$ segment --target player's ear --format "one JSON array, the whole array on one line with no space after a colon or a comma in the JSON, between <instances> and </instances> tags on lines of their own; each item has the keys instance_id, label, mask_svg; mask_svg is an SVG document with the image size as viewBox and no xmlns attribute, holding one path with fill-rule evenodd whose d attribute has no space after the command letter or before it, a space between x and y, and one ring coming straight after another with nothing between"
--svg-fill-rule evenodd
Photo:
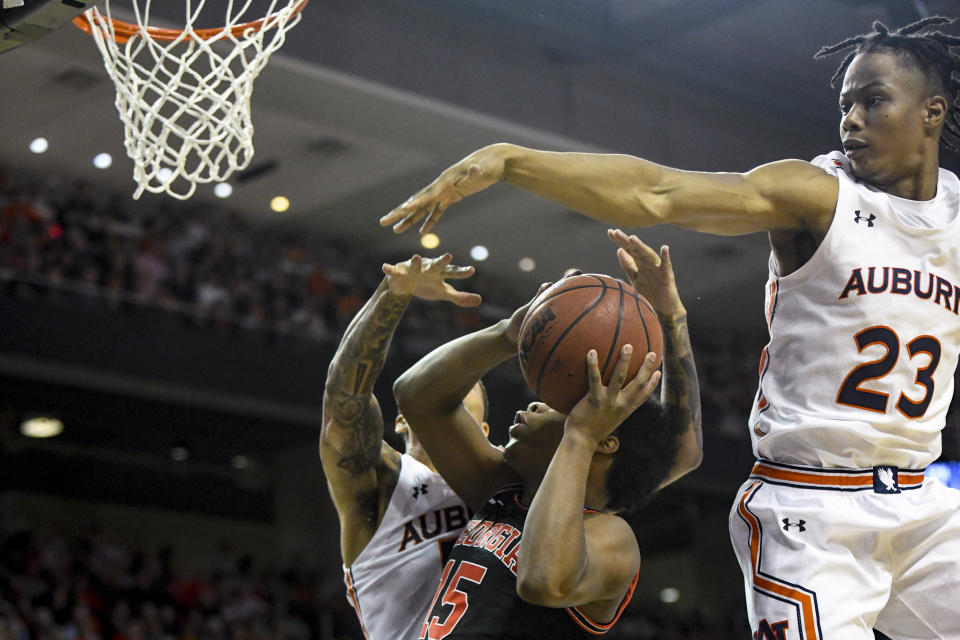
<instances>
[{"instance_id":1,"label":"player's ear","mask_svg":"<svg viewBox=\"0 0 960 640\"><path fill-rule=\"evenodd\" d=\"M485 437L489 438L490 433L490 429L489 424L485 421L480 424L480 427L485 436Z\"/></svg>"},{"instance_id":2,"label":"player's ear","mask_svg":"<svg viewBox=\"0 0 960 640\"><path fill-rule=\"evenodd\" d=\"M406 422L402 415L403 414L398 414L395 420L395 433L400 435L404 435L410 429Z\"/></svg>"},{"instance_id":3,"label":"player's ear","mask_svg":"<svg viewBox=\"0 0 960 640\"><path fill-rule=\"evenodd\" d=\"M940 95L935 95L928 99L925 105L925 113L924 122L927 126L934 127L939 127L943 122L948 111L948 105L946 99Z\"/></svg>"},{"instance_id":4,"label":"player's ear","mask_svg":"<svg viewBox=\"0 0 960 640\"><path fill-rule=\"evenodd\" d=\"M597 451L606 454L612 454L619 450L619 440L617 436L613 435L609 435L597 445Z\"/></svg>"}]
</instances>

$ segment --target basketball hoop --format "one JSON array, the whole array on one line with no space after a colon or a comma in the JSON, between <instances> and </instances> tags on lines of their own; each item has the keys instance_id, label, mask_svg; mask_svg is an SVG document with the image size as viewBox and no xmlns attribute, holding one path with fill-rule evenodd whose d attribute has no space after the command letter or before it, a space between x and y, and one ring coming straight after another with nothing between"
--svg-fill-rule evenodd
<instances>
[{"instance_id":1,"label":"basketball hoop","mask_svg":"<svg viewBox=\"0 0 960 640\"><path fill-rule=\"evenodd\" d=\"M225 27L194 28L205 0L186 0L186 25L182 30L149 26L151 0L132 0L136 24L113 19L108 0L103 14L95 6L74 19L74 24L94 37L117 91L116 106L124 125L125 145L128 156L134 161L134 179L138 186L132 198L138 199L144 191L168 194L183 201L193 195L198 184L226 181L233 172L247 168L254 153L250 102L253 84L272 53L284 43L286 32L299 22L302 10L309 0L270 0L265 17L252 21L240 22L253 0L226 0Z\"/></svg>"}]
</instances>

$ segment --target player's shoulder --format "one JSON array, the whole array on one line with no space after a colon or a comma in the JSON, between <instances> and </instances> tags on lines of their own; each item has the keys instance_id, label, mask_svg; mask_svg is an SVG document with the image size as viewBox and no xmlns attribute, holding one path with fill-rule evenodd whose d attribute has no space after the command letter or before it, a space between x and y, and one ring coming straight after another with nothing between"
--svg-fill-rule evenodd
<instances>
[{"instance_id":1,"label":"player's shoulder","mask_svg":"<svg viewBox=\"0 0 960 640\"><path fill-rule=\"evenodd\" d=\"M819 180L825 183L835 183L839 171L849 171L849 162L842 153L834 151L828 154L820 155L810 161L796 158L785 159L779 160L762 165L752 170L748 175L754 175L764 177L779 183L786 181L792 183L800 182L809 184L811 180L815 181Z\"/></svg>"},{"instance_id":2,"label":"player's shoulder","mask_svg":"<svg viewBox=\"0 0 960 640\"><path fill-rule=\"evenodd\" d=\"M808 163L811 167L815 167L825 174L836 177L841 173L848 175L852 175L852 171L849 159L840 151L835 150L824 154L818 155Z\"/></svg>"}]
</instances>

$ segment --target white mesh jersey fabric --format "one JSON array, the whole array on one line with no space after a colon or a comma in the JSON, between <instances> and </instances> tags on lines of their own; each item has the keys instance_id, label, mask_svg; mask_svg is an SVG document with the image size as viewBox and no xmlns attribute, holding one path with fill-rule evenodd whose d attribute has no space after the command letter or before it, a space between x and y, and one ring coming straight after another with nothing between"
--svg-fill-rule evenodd
<instances>
[{"instance_id":1,"label":"white mesh jersey fabric","mask_svg":"<svg viewBox=\"0 0 960 640\"><path fill-rule=\"evenodd\" d=\"M355 610L368 640L389 640L418 637L419 630L439 583L446 554L469 519L468 509L438 474L405 453L401 458L400 476L380 525L371 540L349 568L344 567L348 599Z\"/></svg>"},{"instance_id":2,"label":"white mesh jersey fabric","mask_svg":"<svg viewBox=\"0 0 960 640\"><path fill-rule=\"evenodd\" d=\"M908 469L922 468L940 456L940 434L951 399L960 337L960 223L957 176L941 168L936 197L927 203L904 200L866 186L852 178L847 158L837 151L812 161L839 177L839 196L832 224L822 244L808 262L792 274L779 276L772 253L765 299L770 340L761 357L759 387L749 421L755 456L776 461L820 467L867 468L885 463ZM912 217L949 221L944 225L925 229L904 222Z\"/></svg>"}]
</instances>

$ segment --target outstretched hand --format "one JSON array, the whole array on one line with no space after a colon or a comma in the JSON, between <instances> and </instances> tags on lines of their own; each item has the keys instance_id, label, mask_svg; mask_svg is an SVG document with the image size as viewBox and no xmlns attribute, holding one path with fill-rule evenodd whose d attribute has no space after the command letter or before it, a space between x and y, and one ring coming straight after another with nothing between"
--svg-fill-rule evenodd
<instances>
[{"instance_id":1,"label":"outstretched hand","mask_svg":"<svg viewBox=\"0 0 960 640\"><path fill-rule=\"evenodd\" d=\"M421 234L428 232L432 229L448 207L468 196L487 188L501 179L504 171L504 160L499 151L500 145L492 145L478 150L447 169L429 185L418 192L380 219L381 226L393 226L394 233L402 233L421 220L423 220L420 230Z\"/></svg>"},{"instance_id":2,"label":"outstretched hand","mask_svg":"<svg viewBox=\"0 0 960 640\"><path fill-rule=\"evenodd\" d=\"M603 384L596 350L591 349L587 355L588 392L571 410L565 423L565 432L577 431L595 443L603 441L609 435L652 394L661 377L660 371L656 370L656 359L653 353L646 354L641 367L633 379L626 383L626 378L632 354L632 345L626 344L622 348L608 386Z\"/></svg>"},{"instance_id":3,"label":"outstretched hand","mask_svg":"<svg viewBox=\"0 0 960 640\"><path fill-rule=\"evenodd\" d=\"M643 242L635 235L629 235L618 229L611 229L607 232L609 238L618 245L617 256L622 269L636 290L650 302L656 312L662 316L669 317L686 312L676 287L668 245L661 246L659 254Z\"/></svg>"},{"instance_id":4,"label":"outstretched hand","mask_svg":"<svg viewBox=\"0 0 960 640\"><path fill-rule=\"evenodd\" d=\"M449 252L437 258L422 258L417 254L407 261L395 264L383 263L382 271L388 278L388 288L391 293L401 296L411 296L427 300L445 300L462 307L473 307L481 304L481 296L475 293L458 291L446 281L452 279L462 279L472 276L475 270L473 266L459 267L451 264L452 256Z\"/></svg>"}]
</instances>

